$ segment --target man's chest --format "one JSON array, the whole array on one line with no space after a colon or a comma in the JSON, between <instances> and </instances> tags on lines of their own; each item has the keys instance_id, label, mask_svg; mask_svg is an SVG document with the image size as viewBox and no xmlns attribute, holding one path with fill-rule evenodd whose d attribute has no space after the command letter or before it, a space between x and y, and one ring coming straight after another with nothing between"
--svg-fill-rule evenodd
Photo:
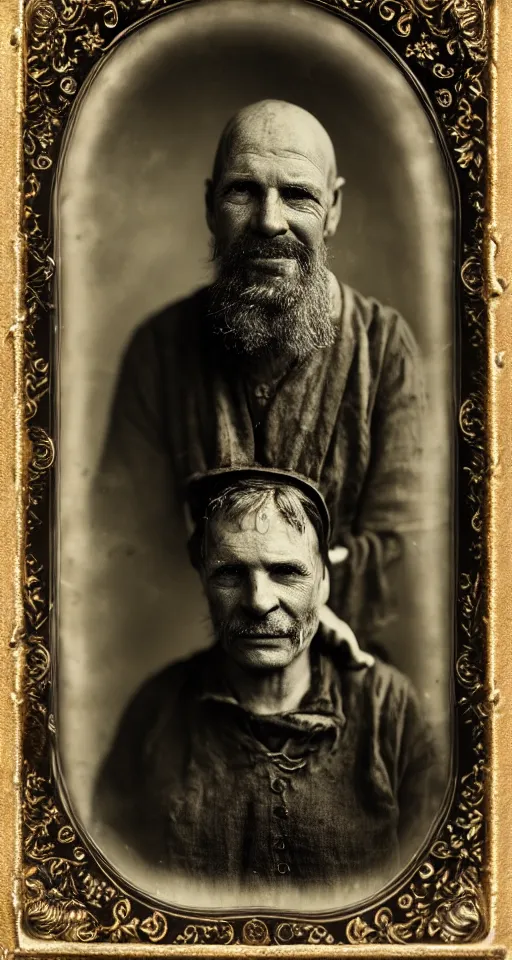
<instances>
[{"instance_id":1,"label":"man's chest","mask_svg":"<svg viewBox=\"0 0 512 960\"><path fill-rule=\"evenodd\" d=\"M327 361L303 375L274 379L258 379L216 369L214 361L195 375L185 377L177 370L172 380L173 388L167 392L166 422L171 460L179 482L184 482L193 474L223 466L253 464L296 471L319 484L331 510L333 528L350 526L358 504L370 461L373 406L367 379L360 377L355 360L343 374L338 368L338 357L332 357L332 369L327 371Z\"/></svg>"},{"instance_id":2,"label":"man's chest","mask_svg":"<svg viewBox=\"0 0 512 960\"><path fill-rule=\"evenodd\" d=\"M397 854L397 805L390 785L372 783L372 777L358 769L358 760L353 751L334 750L291 762L285 755L260 752L240 763L218 754L207 764L202 750L200 759L192 752L180 778L173 777L166 795L162 795L161 807L168 864L187 873L247 883L274 880L281 884L340 880L371 871Z\"/></svg>"}]
</instances>

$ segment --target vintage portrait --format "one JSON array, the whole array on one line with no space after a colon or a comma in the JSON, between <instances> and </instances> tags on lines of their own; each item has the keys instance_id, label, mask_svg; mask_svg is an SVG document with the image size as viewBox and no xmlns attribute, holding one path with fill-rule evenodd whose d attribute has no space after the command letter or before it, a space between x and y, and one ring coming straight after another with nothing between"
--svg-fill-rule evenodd
<instances>
[{"instance_id":1,"label":"vintage portrait","mask_svg":"<svg viewBox=\"0 0 512 960\"><path fill-rule=\"evenodd\" d=\"M29 0L26 9L25 211L27 258L25 347L29 433L26 612L28 654L20 669L23 745L21 823L23 877L19 924L25 938L84 943L331 944L467 943L481 941L490 932L485 817L490 734L484 428L486 298L484 237L488 22L483 0L463 15L457 6L406 1L202 0L181 4L156 0L91 0L87 3Z\"/></svg>"},{"instance_id":2,"label":"vintage portrait","mask_svg":"<svg viewBox=\"0 0 512 960\"><path fill-rule=\"evenodd\" d=\"M334 907L364 899L394 878L426 842L450 786L451 661L453 638L453 390L455 217L448 166L418 96L369 39L315 11L277 6L271 23L260 26L258 5L219 4L152 21L114 50L85 93L64 148L54 203L62 345L60 376L62 450L59 484L62 515L60 556L58 738L69 801L102 852L129 880L161 899L206 908L247 904ZM179 105L172 100L176 55L196 81ZM195 509L190 484L216 482ZM393 96L385 116L370 91ZM263 51L268 66L264 79L256 69ZM326 629L335 645L322 652ZM319 496L324 520L311 510Z\"/></svg>"}]
</instances>

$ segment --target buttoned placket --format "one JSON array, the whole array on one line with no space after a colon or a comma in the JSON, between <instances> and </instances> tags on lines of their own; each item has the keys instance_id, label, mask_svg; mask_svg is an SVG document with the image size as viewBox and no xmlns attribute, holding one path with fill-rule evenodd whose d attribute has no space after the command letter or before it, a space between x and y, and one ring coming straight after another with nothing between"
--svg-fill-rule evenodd
<instances>
[{"instance_id":1,"label":"buttoned placket","mask_svg":"<svg viewBox=\"0 0 512 960\"><path fill-rule=\"evenodd\" d=\"M286 754L286 744L277 751L264 744L263 739L252 732L252 720L236 700L222 689L222 680L218 692L210 689L202 694L201 699L216 701L231 705L240 711L245 720L239 729L244 731L238 746L242 754L249 762L249 766L261 765L261 799L266 795L267 843L260 837L266 847L267 871L281 884L293 880L293 829L290 824L290 813L293 818L293 794L298 786L296 774L308 766L310 757L317 752L311 741L311 736L320 733L325 729L332 733L344 719L341 703L337 703L335 712L330 699L332 686L327 680L323 680L317 665L313 665L312 682L315 691L313 702L304 705L304 717L308 717L309 723L303 733L307 733L304 749L299 756L293 757ZM310 722L317 708L323 716L324 710L327 724ZM206 684L211 688L213 679L209 672ZM252 869L252 874L257 878L260 871ZM230 723L229 729L233 733L234 726Z\"/></svg>"},{"instance_id":2,"label":"buttoned placket","mask_svg":"<svg viewBox=\"0 0 512 960\"><path fill-rule=\"evenodd\" d=\"M260 403L265 404L270 399L271 389L269 385L265 383L255 385L253 393L255 397Z\"/></svg>"},{"instance_id":3,"label":"buttoned placket","mask_svg":"<svg viewBox=\"0 0 512 960\"><path fill-rule=\"evenodd\" d=\"M267 409L273 394L273 385L266 383L261 383L249 387L249 391L250 395L249 399L253 424L255 447L255 454L258 459L261 455L261 451L260 446L264 437L262 433Z\"/></svg>"},{"instance_id":4,"label":"buttoned placket","mask_svg":"<svg viewBox=\"0 0 512 960\"><path fill-rule=\"evenodd\" d=\"M277 803L272 801L272 816L273 834L271 842L274 856L274 868L278 875L284 876L290 873L290 865L285 858L287 854L287 844L288 836L286 830L286 821L289 815L286 793L289 783L288 778L278 777L273 777L271 773L270 788L274 795L278 798Z\"/></svg>"},{"instance_id":5,"label":"buttoned placket","mask_svg":"<svg viewBox=\"0 0 512 960\"><path fill-rule=\"evenodd\" d=\"M289 817L289 805L288 793L292 783L292 774L306 766L306 758L290 758L284 752L276 753L268 752L267 756L271 763L269 771L269 783L271 794L270 800L271 806L271 831L270 844L272 851L274 873L283 877L291 875L291 865L288 858L289 851L288 847L289 839L287 824Z\"/></svg>"}]
</instances>

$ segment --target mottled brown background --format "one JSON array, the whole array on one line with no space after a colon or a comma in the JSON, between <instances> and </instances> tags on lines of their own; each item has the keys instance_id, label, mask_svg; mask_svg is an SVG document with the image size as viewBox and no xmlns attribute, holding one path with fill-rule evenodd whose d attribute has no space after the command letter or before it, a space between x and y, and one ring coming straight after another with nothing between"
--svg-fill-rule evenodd
<instances>
[{"instance_id":1,"label":"mottled brown background","mask_svg":"<svg viewBox=\"0 0 512 960\"><path fill-rule=\"evenodd\" d=\"M203 187L222 126L237 108L266 96L291 100L314 112L330 132L346 184L341 228L331 248L333 271L347 283L398 308L409 321L425 356L430 402L428 474L425 478L425 503L431 530L421 562L421 578L402 585L400 619L386 639L393 661L414 679L441 741L446 744L453 614L451 593L454 576L450 548L452 421L454 410L452 360L454 321L452 301L453 211L447 175L435 135L415 91L373 41L342 21L312 7L230 0L192 7L155 19L114 48L84 92L63 152L55 197L59 291L57 317L60 352L60 555L58 621L59 675L59 741L67 785L76 812L87 823L92 778L128 697L151 671L206 642L207 632L199 586L185 559L182 541L177 539L166 556L150 549L139 567L119 545L127 533L116 529L116 504L112 504L112 527L98 534L91 525L89 494L104 436L113 385L123 347L136 324L165 303L188 293L209 278L209 238L204 219Z\"/></svg>"}]
</instances>

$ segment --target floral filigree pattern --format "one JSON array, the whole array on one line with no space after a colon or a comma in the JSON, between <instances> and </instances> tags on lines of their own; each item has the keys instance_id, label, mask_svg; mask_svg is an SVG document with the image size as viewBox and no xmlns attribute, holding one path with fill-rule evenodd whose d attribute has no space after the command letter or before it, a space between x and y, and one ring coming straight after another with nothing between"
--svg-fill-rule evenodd
<instances>
[{"instance_id":1,"label":"floral filigree pattern","mask_svg":"<svg viewBox=\"0 0 512 960\"><path fill-rule=\"evenodd\" d=\"M246 916L235 919L189 918L170 908L163 912L144 904L142 897L126 895L101 869L70 823L52 777L50 755L54 729L48 694L52 676L53 650L49 637L51 580L47 545L49 489L56 454L48 404L53 365L48 332L53 322L53 281L55 268L49 202L52 179L63 135L76 94L108 45L141 18L172 9L176 0L26 0L27 80L24 137L25 176L24 227L27 255L26 311L24 320L25 408L31 451L27 513L24 757L23 793L24 865L23 923L34 937L75 942L209 944L217 946L358 943L372 944L467 943L485 935L487 910L483 891L486 724L490 703L485 682L485 592L482 571L486 461L483 431L483 406L485 347L485 294L482 261L485 180L487 21L487 0L325 0L323 8L341 16L346 12L385 39L427 92L456 172L461 199L461 257L459 286L463 340L460 475L461 524L466 540L458 595L460 635L456 664L459 741L463 750L455 799L444 824L409 881L384 904L349 917L333 917L320 923Z\"/></svg>"},{"instance_id":2,"label":"floral filigree pattern","mask_svg":"<svg viewBox=\"0 0 512 960\"><path fill-rule=\"evenodd\" d=\"M209 944L230 945L234 940L235 934L232 924L224 921L217 921L213 920L194 924L190 924L176 937L174 942L178 944L195 944L204 943Z\"/></svg>"},{"instance_id":3,"label":"floral filigree pattern","mask_svg":"<svg viewBox=\"0 0 512 960\"><path fill-rule=\"evenodd\" d=\"M25 852L31 864L25 871L25 920L28 932L42 939L56 939L85 943L103 938L115 942L134 942L144 939L157 944L167 934L167 919L161 912L153 911L143 918L132 916L132 905L129 899L121 896L110 883L91 874L86 853L60 807L54 800L47 779L29 771L25 779L24 812ZM100 920L98 908L111 910L109 921ZM61 848L61 855L56 855L56 840Z\"/></svg>"},{"instance_id":4,"label":"floral filigree pattern","mask_svg":"<svg viewBox=\"0 0 512 960\"><path fill-rule=\"evenodd\" d=\"M325 944L329 945L335 943L335 938L324 925L311 923L297 922L286 922L277 924L274 934L275 943L287 944L288 943Z\"/></svg>"},{"instance_id":5,"label":"floral filigree pattern","mask_svg":"<svg viewBox=\"0 0 512 960\"><path fill-rule=\"evenodd\" d=\"M406 49L406 57L415 57L418 61L423 62L428 60L434 62L438 54L438 45L431 40L429 40L427 34L423 33L420 40L413 44L409 44Z\"/></svg>"}]
</instances>

